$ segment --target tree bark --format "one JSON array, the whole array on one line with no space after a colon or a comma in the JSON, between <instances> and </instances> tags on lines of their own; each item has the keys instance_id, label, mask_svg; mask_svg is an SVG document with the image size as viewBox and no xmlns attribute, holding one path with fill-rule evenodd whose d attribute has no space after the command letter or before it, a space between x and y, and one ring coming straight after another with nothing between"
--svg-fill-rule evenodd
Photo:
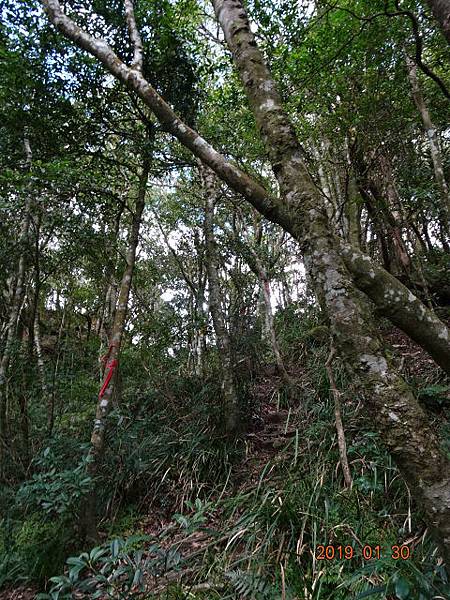
<instances>
[{"instance_id":1,"label":"tree bark","mask_svg":"<svg viewBox=\"0 0 450 600\"><path fill-rule=\"evenodd\" d=\"M24 294L24 287L26 271L30 224L31 220L32 194L28 191L19 238L20 253L15 280L15 288L12 300L7 327L5 347L3 353L0 363L0 475L3 471L5 451L7 446L7 379L17 331L17 326ZM30 172L32 163L32 153L30 143L26 132L24 135L25 167L26 171Z\"/></svg>"},{"instance_id":2,"label":"tree bark","mask_svg":"<svg viewBox=\"0 0 450 600\"><path fill-rule=\"evenodd\" d=\"M359 250L361 249L361 210L362 204L360 201L360 196L358 193L356 182L352 172L350 171L347 189L347 193L345 203L345 209L347 225L347 241L352 245Z\"/></svg>"},{"instance_id":3,"label":"tree bark","mask_svg":"<svg viewBox=\"0 0 450 600\"><path fill-rule=\"evenodd\" d=\"M195 233L195 246L197 254L197 290L194 296L195 337L194 342L195 352L194 371L197 376L201 377L204 375L205 367L204 362L206 351L206 337L208 320L209 308L205 308L206 304L205 292L207 280L207 273L204 272L205 268L204 259L198 232L197 230Z\"/></svg>"},{"instance_id":4,"label":"tree bark","mask_svg":"<svg viewBox=\"0 0 450 600\"><path fill-rule=\"evenodd\" d=\"M34 321L34 344L39 375L41 382L41 387L43 399L47 406L47 434L51 435L54 423L54 407L52 395L47 384L45 364L43 355L39 319L39 310L37 310Z\"/></svg>"},{"instance_id":5,"label":"tree bark","mask_svg":"<svg viewBox=\"0 0 450 600\"><path fill-rule=\"evenodd\" d=\"M201 172L205 191L205 216L204 223L206 254L206 267L208 279L209 297L209 305L218 347L222 374L222 388L224 407L224 418L225 432L232 437L239 433L241 423L238 399L234 382L231 343L226 327L222 311L220 286L217 262L217 253L214 235L214 210L217 193L214 174L208 169L202 168Z\"/></svg>"},{"instance_id":6,"label":"tree bark","mask_svg":"<svg viewBox=\"0 0 450 600\"><path fill-rule=\"evenodd\" d=\"M429 5L436 20L442 29L443 33L446 38L448 43L450 44L450 0L427 0L428 5Z\"/></svg>"},{"instance_id":7,"label":"tree bark","mask_svg":"<svg viewBox=\"0 0 450 600\"><path fill-rule=\"evenodd\" d=\"M407 276L410 273L411 261L403 239L402 224L403 209L397 187L395 183L392 165L387 156L381 154L379 161L384 193L382 199L386 198L386 202L382 202L382 207L388 226L388 230L392 238L394 248L396 265L400 274L402 269Z\"/></svg>"}]
</instances>

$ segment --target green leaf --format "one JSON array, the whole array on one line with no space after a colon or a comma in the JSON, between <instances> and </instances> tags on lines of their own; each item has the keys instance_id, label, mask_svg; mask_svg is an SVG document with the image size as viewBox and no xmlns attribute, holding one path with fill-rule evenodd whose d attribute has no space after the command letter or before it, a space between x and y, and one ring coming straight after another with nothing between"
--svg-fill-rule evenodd
<instances>
[{"instance_id":1,"label":"green leaf","mask_svg":"<svg viewBox=\"0 0 450 600\"><path fill-rule=\"evenodd\" d=\"M114 539L111 543L111 554L112 558L117 558L120 548L120 543L119 539Z\"/></svg>"},{"instance_id":2,"label":"green leaf","mask_svg":"<svg viewBox=\"0 0 450 600\"><path fill-rule=\"evenodd\" d=\"M373 587L357 595L355 600L358 600L372 596L376 594L385 593L386 591L386 587L384 586L380 586L376 587Z\"/></svg>"},{"instance_id":3,"label":"green leaf","mask_svg":"<svg viewBox=\"0 0 450 600\"><path fill-rule=\"evenodd\" d=\"M405 600L410 597L409 596L410 592L410 587L409 583L404 577L400 576L396 579L395 584L395 592L399 599L401 600Z\"/></svg>"},{"instance_id":4,"label":"green leaf","mask_svg":"<svg viewBox=\"0 0 450 600\"><path fill-rule=\"evenodd\" d=\"M101 547L94 547L91 551L89 557L89 561L93 562L97 561L105 552L105 548Z\"/></svg>"},{"instance_id":5,"label":"green leaf","mask_svg":"<svg viewBox=\"0 0 450 600\"><path fill-rule=\"evenodd\" d=\"M137 569L134 575L133 581L132 583L132 587L139 585L141 583L143 575L143 573L141 569Z\"/></svg>"}]
</instances>

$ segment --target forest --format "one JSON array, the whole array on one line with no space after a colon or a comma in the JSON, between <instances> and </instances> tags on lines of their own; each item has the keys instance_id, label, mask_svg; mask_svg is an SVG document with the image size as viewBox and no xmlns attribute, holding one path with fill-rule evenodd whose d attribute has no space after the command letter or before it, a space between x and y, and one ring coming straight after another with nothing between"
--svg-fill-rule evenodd
<instances>
[{"instance_id":1,"label":"forest","mask_svg":"<svg viewBox=\"0 0 450 600\"><path fill-rule=\"evenodd\" d=\"M1 0L0 16L0 598L6 600L118 599L213 600L447 600L450 594L450 0Z\"/></svg>"}]
</instances>

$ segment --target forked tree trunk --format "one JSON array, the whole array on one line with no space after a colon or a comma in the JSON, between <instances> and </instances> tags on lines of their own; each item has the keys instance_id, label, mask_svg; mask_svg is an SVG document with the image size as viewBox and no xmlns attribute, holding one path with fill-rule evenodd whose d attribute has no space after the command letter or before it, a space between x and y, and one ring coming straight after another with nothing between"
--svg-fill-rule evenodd
<instances>
[{"instance_id":1,"label":"forked tree trunk","mask_svg":"<svg viewBox=\"0 0 450 600\"><path fill-rule=\"evenodd\" d=\"M209 305L218 348L221 367L224 416L224 427L227 434L232 437L238 434L241 426L241 422L238 399L234 382L231 342L226 327L221 304L221 293L218 269L216 244L214 234L214 215L215 201L217 197L217 187L214 174L208 168L202 168L201 171L205 193L205 214L204 223L206 258L206 267L208 279L209 299Z\"/></svg>"},{"instance_id":2,"label":"forked tree trunk","mask_svg":"<svg viewBox=\"0 0 450 600\"><path fill-rule=\"evenodd\" d=\"M88 474L93 478L98 475L105 448L105 436L108 416L110 412L117 382L118 363L123 336L125 328L128 303L134 269L142 215L145 205L145 200L149 171L149 162L145 158L140 177L137 197L129 236L125 267L120 284L117 304L112 328L109 348L104 360L105 367L103 384L99 394L94 425L91 437L90 459L87 469ZM97 537L96 522L96 492L95 487L89 494L85 504L81 522L82 532L85 538L95 541Z\"/></svg>"}]
</instances>

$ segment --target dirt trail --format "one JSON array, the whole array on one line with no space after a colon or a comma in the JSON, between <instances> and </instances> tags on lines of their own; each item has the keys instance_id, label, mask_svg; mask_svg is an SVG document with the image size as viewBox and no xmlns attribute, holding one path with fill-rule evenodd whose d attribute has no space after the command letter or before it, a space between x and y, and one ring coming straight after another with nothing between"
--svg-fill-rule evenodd
<instances>
[{"instance_id":1,"label":"dirt trail","mask_svg":"<svg viewBox=\"0 0 450 600\"><path fill-rule=\"evenodd\" d=\"M288 451L294 453L294 445L300 421L300 409L277 409L268 403L261 407L261 415L258 421L256 430L244 436L247 447L246 455L237 467L238 471L234 474L233 483L228 492L223 494L222 499L255 489L262 480L266 482L271 479L277 459L285 457L284 449L289 447ZM169 572L152 585L149 585L149 591L154 593L161 592L171 583L195 579L195 566L200 562L207 551L221 551L230 538L231 526L224 527L219 509L213 515L196 531L189 535L179 527L174 527L164 520L159 520L161 528L158 532L153 515L150 521L143 522L143 528L146 533L157 537L164 534L169 526L170 533L164 539L161 546L179 551L187 565L179 572ZM227 531L222 536L215 536L211 531ZM272 461L273 465L267 467Z\"/></svg>"}]
</instances>

